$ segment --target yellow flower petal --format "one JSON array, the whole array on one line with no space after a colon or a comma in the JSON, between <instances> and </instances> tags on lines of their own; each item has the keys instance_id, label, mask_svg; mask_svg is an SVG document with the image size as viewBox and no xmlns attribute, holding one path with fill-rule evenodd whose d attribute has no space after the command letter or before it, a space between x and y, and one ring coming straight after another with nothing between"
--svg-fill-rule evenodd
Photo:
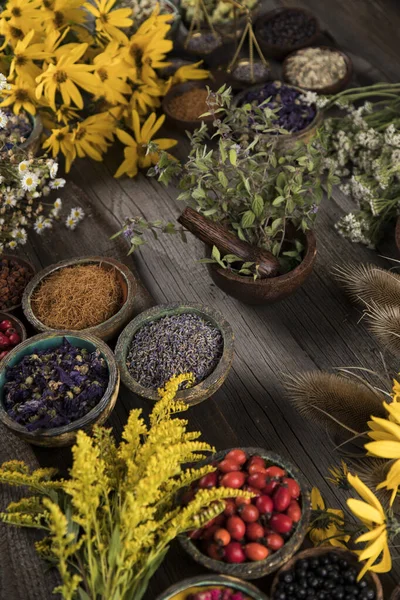
<instances>
[{"instance_id":1,"label":"yellow flower petal","mask_svg":"<svg viewBox=\"0 0 400 600\"><path fill-rule=\"evenodd\" d=\"M348 476L348 480L350 484L356 491L360 496L366 502L377 509L383 517L384 512L381 504L371 490L362 482L358 476L354 476L349 473Z\"/></svg>"},{"instance_id":2,"label":"yellow flower petal","mask_svg":"<svg viewBox=\"0 0 400 600\"><path fill-rule=\"evenodd\" d=\"M356 539L356 543L361 543L369 541L374 540L384 531L385 531L386 526L387 525L383 524L378 527L371 530L364 534L363 534Z\"/></svg>"},{"instance_id":3,"label":"yellow flower petal","mask_svg":"<svg viewBox=\"0 0 400 600\"><path fill-rule=\"evenodd\" d=\"M315 487L313 487L311 493L311 497L312 509L315 510L324 510L325 508L325 503L319 490Z\"/></svg>"},{"instance_id":4,"label":"yellow flower petal","mask_svg":"<svg viewBox=\"0 0 400 600\"><path fill-rule=\"evenodd\" d=\"M350 510L359 518L363 521L366 521L370 523L382 524L384 520L384 516L381 511L363 501L356 499L352 498L347 500L347 504Z\"/></svg>"},{"instance_id":5,"label":"yellow flower petal","mask_svg":"<svg viewBox=\"0 0 400 600\"><path fill-rule=\"evenodd\" d=\"M384 548L385 544L387 540L387 535L385 530L374 540L369 544L366 547L361 553L359 557L360 560L366 560L373 557L378 558Z\"/></svg>"},{"instance_id":6,"label":"yellow flower petal","mask_svg":"<svg viewBox=\"0 0 400 600\"><path fill-rule=\"evenodd\" d=\"M400 441L379 440L381 441L371 442L364 445L365 449L372 454L376 456L389 459L394 458L400 458Z\"/></svg>"}]
</instances>

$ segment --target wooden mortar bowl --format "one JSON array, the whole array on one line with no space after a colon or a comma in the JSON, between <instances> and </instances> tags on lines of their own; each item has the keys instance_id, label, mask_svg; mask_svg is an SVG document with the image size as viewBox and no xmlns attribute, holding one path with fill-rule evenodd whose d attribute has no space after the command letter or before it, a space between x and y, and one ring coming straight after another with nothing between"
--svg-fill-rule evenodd
<instances>
[{"instance_id":1,"label":"wooden mortar bowl","mask_svg":"<svg viewBox=\"0 0 400 600\"><path fill-rule=\"evenodd\" d=\"M309 230L305 235L306 246L305 249L305 255L301 263L294 269L286 274L268 278L263 278L254 280L252 277L240 275L212 263L207 264L208 269L212 279L219 288L229 295L247 304L270 304L284 299L291 295L306 282L312 272L315 261L317 252L316 241L313 231Z\"/></svg>"},{"instance_id":2,"label":"wooden mortar bowl","mask_svg":"<svg viewBox=\"0 0 400 600\"><path fill-rule=\"evenodd\" d=\"M179 130L183 132L188 131L193 131L201 126L203 120L207 125L211 130L214 117L212 115L194 119L181 119L175 116L170 108L170 104L173 99L180 96L193 89L206 89L206 86L213 90L213 82L209 80L201 80L199 81L192 81L179 84L173 86L162 100L162 108L170 123Z\"/></svg>"},{"instance_id":3,"label":"wooden mortar bowl","mask_svg":"<svg viewBox=\"0 0 400 600\"><path fill-rule=\"evenodd\" d=\"M325 46L319 46L315 47L318 48L336 53L342 56L346 64L346 73L342 79L333 84L318 88L309 88L302 86L302 89L309 90L319 94L329 95L336 94L344 89L349 83L353 74L353 63L350 57L344 52L333 47ZM282 72L283 80L290 85L296 86L297 84L290 80L287 74L289 59L297 54L302 52L302 49L292 53L285 58L282 67Z\"/></svg>"},{"instance_id":4,"label":"wooden mortar bowl","mask_svg":"<svg viewBox=\"0 0 400 600\"><path fill-rule=\"evenodd\" d=\"M247 579L257 579L265 576L275 571L285 564L298 551L304 540L308 529L311 512L311 503L309 486L301 472L291 462L277 454L261 448L251 447L241 449L246 452L248 457L259 455L265 459L268 463L282 467L287 471L289 476L297 481L301 489L302 518L296 525L293 534L281 549L261 561L232 564L213 559L203 553L186 534L182 534L178 538L182 546L194 560L209 569L224 574ZM200 462L200 466L221 461L231 449L227 449L213 455L205 461Z\"/></svg>"},{"instance_id":5,"label":"wooden mortar bowl","mask_svg":"<svg viewBox=\"0 0 400 600\"><path fill-rule=\"evenodd\" d=\"M59 331L54 333L48 332L36 335L13 348L0 364L0 421L19 437L31 444L39 446L52 447L70 446L75 442L77 430L83 430L90 434L94 425L101 425L107 420L115 405L118 396L120 381L119 373L114 356L109 347L101 340L90 334L79 332L67 332ZM91 351L98 349L107 363L109 372L109 380L105 393L96 406L84 416L67 425L50 429L46 429L30 432L22 425L10 418L3 405L3 397L6 372L6 368L14 366L20 362L24 356L32 353L34 349L57 348L61 343L64 336L75 346L89 349Z\"/></svg>"},{"instance_id":6,"label":"wooden mortar bowl","mask_svg":"<svg viewBox=\"0 0 400 600\"><path fill-rule=\"evenodd\" d=\"M46 325L37 318L33 310L31 301L35 290L42 282L47 277L56 271L68 267L81 265L97 264L108 270L115 270L116 275L120 284L122 292L122 306L113 316L98 325L82 330L76 330L76 334L83 332L94 335L101 339L106 341L114 337L132 317L134 312L134 302L137 289L137 282L134 276L128 267L113 258L94 256L89 256L85 257L68 259L52 265L44 269L35 275L26 288L23 296L22 303L24 313L26 318L37 331L50 332L58 331Z\"/></svg>"},{"instance_id":7,"label":"wooden mortar bowl","mask_svg":"<svg viewBox=\"0 0 400 600\"><path fill-rule=\"evenodd\" d=\"M279 570L274 579L271 589L271 598L273 600L273 596L279 581L280 574L293 568L294 564L300 559L317 557L329 553L335 553L340 555L340 557L345 559L352 563L355 566L362 566L359 562L356 554L348 550L331 546L323 546L321 547L317 547L305 550L296 555ZM376 594L375 600L383 600L383 591L381 583L378 576L374 572L369 572L365 576L374 587Z\"/></svg>"},{"instance_id":8,"label":"wooden mortar bowl","mask_svg":"<svg viewBox=\"0 0 400 600\"><path fill-rule=\"evenodd\" d=\"M121 373L122 382L134 393L148 400L156 401L160 398L156 389L143 387L134 379L127 368L126 361L130 345L134 334L145 325L166 316L187 313L194 313L210 323L221 331L224 345L223 352L219 362L213 372L201 382L190 388L178 391L176 399L184 402L191 406L202 402L214 394L224 382L229 372L233 360L234 348L234 335L231 327L222 314L217 311L198 304L168 304L156 306L145 311L133 319L120 334L115 350L116 360Z\"/></svg>"}]
</instances>

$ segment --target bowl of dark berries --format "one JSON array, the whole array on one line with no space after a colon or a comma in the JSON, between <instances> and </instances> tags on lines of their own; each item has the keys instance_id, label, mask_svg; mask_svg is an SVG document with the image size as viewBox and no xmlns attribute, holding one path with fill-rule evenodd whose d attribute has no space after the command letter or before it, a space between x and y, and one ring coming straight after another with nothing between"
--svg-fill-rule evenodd
<instances>
[{"instance_id":1,"label":"bowl of dark berries","mask_svg":"<svg viewBox=\"0 0 400 600\"><path fill-rule=\"evenodd\" d=\"M9 313L4 312L0 312L0 361L7 356L8 353L16 346L27 338L27 333L25 328L21 321Z\"/></svg>"},{"instance_id":2,"label":"bowl of dark berries","mask_svg":"<svg viewBox=\"0 0 400 600\"><path fill-rule=\"evenodd\" d=\"M0 375L0 420L19 437L32 444L42 446L67 446L74 443L77 431L81 429L89 433L95 424L101 425L105 422L113 409L117 399L119 388L119 373L113 353L103 341L89 334L69 332L39 334L23 342L9 352L1 362Z\"/></svg>"},{"instance_id":3,"label":"bowl of dark berries","mask_svg":"<svg viewBox=\"0 0 400 600\"><path fill-rule=\"evenodd\" d=\"M268 597L261 592L253 585L247 582L234 577L219 575L204 575L185 579L171 586L155 599L158 600L268 600Z\"/></svg>"},{"instance_id":4,"label":"bowl of dark berries","mask_svg":"<svg viewBox=\"0 0 400 600\"><path fill-rule=\"evenodd\" d=\"M302 598L311 598L329 600L383 600L383 592L379 578L375 573L369 572L358 581L358 577L363 565L359 563L357 555L345 549L325 546L306 550L298 554L283 566L275 578L271 590L271 600L298 600Z\"/></svg>"},{"instance_id":5,"label":"bowl of dark berries","mask_svg":"<svg viewBox=\"0 0 400 600\"><path fill-rule=\"evenodd\" d=\"M198 404L213 395L225 381L232 364L234 339L233 332L229 324L218 311L198 304L167 304L154 307L140 314L127 325L120 335L116 346L115 353L122 381L132 392L146 399L155 401L159 399L158 391L173 375L192 373L195 381L190 386L178 391L176 398L190 405Z\"/></svg>"},{"instance_id":6,"label":"bowl of dark berries","mask_svg":"<svg viewBox=\"0 0 400 600\"><path fill-rule=\"evenodd\" d=\"M8 255L0 255L0 311L10 312L21 306L23 294L26 287L35 274L34 268L32 264L24 259L16 256Z\"/></svg>"},{"instance_id":7,"label":"bowl of dark berries","mask_svg":"<svg viewBox=\"0 0 400 600\"><path fill-rule=\"evenodd\" d=\"M320 35L320 28L318 20L310 11L301 8L290 7L273 10L260 17L256 22L255 31L256 38L265 56L281 60L290 53L298 49L315 44Z\"/></svg>"},{"instance_id":8,"label":"bowl of dark berries","mask_svg":"<svg viewBox=\"0 0 400 600\"><path fill-rule=\"evenodd\" d=\"M197 490L218 487L228 487L254 493L253 499L246 498L226 499L224 512L199 529L182 536L179 539L185 550L198 562L211 570L245 579L254 579L262 577L277 570L295 554L303 542L306 535L311 511L309 488L304 478L295 466L280 456L260 448L237 448L217 453L204 463L215 465L215 470L194 483L182 498L182 502L188 501L195 496Z\"/></svg>"}]
</instances>

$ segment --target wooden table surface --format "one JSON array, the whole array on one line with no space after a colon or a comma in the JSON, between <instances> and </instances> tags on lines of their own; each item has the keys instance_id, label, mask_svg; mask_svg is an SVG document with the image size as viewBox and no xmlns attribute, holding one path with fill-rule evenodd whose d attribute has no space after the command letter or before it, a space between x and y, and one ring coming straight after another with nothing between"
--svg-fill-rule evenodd
<instances>
[{"instance_id":1,"label":"wooden table surface","mask_svg":"<svg viewBox=\"0 0 400 600\"><path fill-rule=\"evenodd\" d=\"M360 320L360 314L336 284L331 274L332 266L349 260L368 262L388 267L389 263L377 253L344 240L335 232L333 225L349 204L338 190L330 201L324 199L317 222L318 259L311 278L294 296L276 305L261 307L246 306L227 296L211 283L205 266L197 262L203 255L203 246L191 236L187 245L175 236L162 236L158 242L148 237L148 243L134 257L126 258L127 247L124 240L109 240L127 215L174 220L182 207L176 202L177 191L173 185L167 188L142 174L135 179L114 180L112 176L121 160L121 149L117 146L110 151L104 163L80 160L75 163L62 196L66 207L81 205L88 215L73 234L61 226L53 234L40 238L33 233L25 252L38 269L63 259L84 255L114 256L138 271L155 304L177 301L202 303L219 309L232 325L235 335L235 356L232 369L225 384L212 399L190 409L190 428L203 431L203 438L220 449L236 446L260 446L289 457L303 472L311 485L317 485L330 506L344 506L345 495L328 484L325 479L328 467L337 461L333 444L324 433L314 428L297 414L286 397L282 385L283 374L312 369L332 370L336 367L353 365L381 369L380 347ZM398 80L400 75L398 36L400 28L400 6L398 0L282 0L281 4L303 6L314 11L339 44L354 55L358 81L366 83L385 77L390 80ZM48 600L55 580L35 555L32 545L32 534L2 525L0 529L0 600ZM70 461L70 450L32 449L1 428L0 433L0 462L12 458L25 459L32 464L54 465L65 471ZM151 584L145 600L152 600L171 583L203 571L175 543ZM143 407L147 414L149 405L122 387L116 407L109 421L118 436L131 408ZM399 579L400 570L395 559L392 572L382 578L388 595ZM0 492L0 510L16 495L3 486ZM178 154L183 159L188 147L183 137L167 129L166 134L180 139ZM395 374L399 369L393 356L386 355L389 372ZM397 256L389 239L384 245L383 254ZM269 591L270 579L262 579L255 583L265 592ZM142 295L137 310L153 301ZM265 2L269 9L280 2Z\"/></svg>"}]
</instances>

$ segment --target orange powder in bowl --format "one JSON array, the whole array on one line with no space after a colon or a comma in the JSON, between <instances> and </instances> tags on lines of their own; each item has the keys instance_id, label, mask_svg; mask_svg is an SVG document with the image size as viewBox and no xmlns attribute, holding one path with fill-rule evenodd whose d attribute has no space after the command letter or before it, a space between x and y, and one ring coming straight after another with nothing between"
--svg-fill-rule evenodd
<instances>
[{"instance_id":1,"label":"orange powder in bowl","mask_svg":"<svg viewBox=\"0 0 400 600\"><path fill-rule=\"evenodd\" d=\"M174 117L181 120L193 121L199 119L200 116L209 110L206 102L208 95L207 89L202 88L193 88L189 90L171 99L171 100L168 104L168 108L172 115Z\"/></svg>"}]
</instances>

